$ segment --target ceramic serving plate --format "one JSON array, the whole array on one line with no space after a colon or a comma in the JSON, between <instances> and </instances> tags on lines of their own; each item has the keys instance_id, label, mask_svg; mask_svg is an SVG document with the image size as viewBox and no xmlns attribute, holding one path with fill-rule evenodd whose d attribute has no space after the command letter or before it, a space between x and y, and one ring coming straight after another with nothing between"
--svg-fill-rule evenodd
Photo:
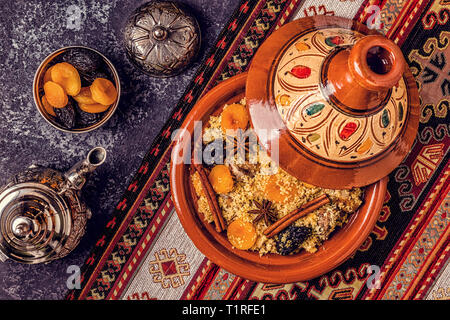
<instances>
[{"instance_id":1,"label":"ceramic serving plate","mask_svg":"<svg viewBox=\"0 0 450 320\"><path fill-rule=\"evenodd\" d=\"M175 142L172 157L170 180L173 199L176 210L183 227L198 249L213 262L230 272L250 280L268 283L285 283L309 280L332 270L349 258L361 245L370 234L378 218L385 197L387 182L386 177L364 188L364 202L357 212L351 214L348 222L343 228L336 230L324 244L313 254L303 251L294 255L286 256L271 254L261 256L257 253L234 249L227 239L226 232L219 233L215 230L214 225L204 221L203 216L197 212L196 195L191 184L190 165L174 161L174 157L183 157L183 149L189 141L179 137ZM201 121L206 124L210 115L220 113L224 105L240 101L245 95L247 74L240 74L221 83L201 98L187 117L183 125L182 129L194 136L194 121Z\"/></svg>"}]
</instances>

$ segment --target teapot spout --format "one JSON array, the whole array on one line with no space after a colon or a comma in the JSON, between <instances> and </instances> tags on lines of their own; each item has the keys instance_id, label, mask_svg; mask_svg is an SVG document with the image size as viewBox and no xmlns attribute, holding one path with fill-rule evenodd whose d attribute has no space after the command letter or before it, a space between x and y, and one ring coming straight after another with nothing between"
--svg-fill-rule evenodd
<instances>
[{"instance_id":1,"label":"teapot spout","mask_svg":"<svg viewBox=\"0 0 450 320\"><path fill-rule=\"evenodd\" d=\"M98 167L104 163L107 154L106 150L102 147L95 147L90 151L85 159L80 161L76 164L69 170L65 173L66 181L66 188L69 189L81 190L86 182L88 175L92 172Z\"/></svg>"}]
</instances>

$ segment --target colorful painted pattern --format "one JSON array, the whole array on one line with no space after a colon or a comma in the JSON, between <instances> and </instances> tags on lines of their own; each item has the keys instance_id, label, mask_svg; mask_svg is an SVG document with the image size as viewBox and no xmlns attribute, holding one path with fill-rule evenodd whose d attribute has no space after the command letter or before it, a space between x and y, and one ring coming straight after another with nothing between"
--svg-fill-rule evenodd
<instances>
[{"instance_id":1,"label":"colorful painted pattern","mask_svg":"<svg viewBox=\"0 0 450 320\"><path fill-rule=\"evenodd\" d=\"M450 286L448 209L449 195L449 157L450 135L449 131L448 68L444 65L448 62L449 2L443 0L379 1L357 0L340 1L326 0L287 1L243 0L230 19L207 58L200 67L161 133L151 146L132 182L125 192L105 230L82 269L82 288L68 293L67 299L123 299L138 300L161 299L410 299L448 299ZM254 52L270 32L292 18L317 14L335 14L368 23L374 20L372 5L378 5L384 33L400 44L418 84L422 100L422 115L418 136L409 156L389 177L388 191L383 208L374 230L354 256L336 269L318 278L303 282L280 285L256 283L231 274L208 260L198 251L184 232L173 208L168 178L168 165L171 149L170 138L172 131L179 127L182 121L199 97L216 83L246 69Z\"/></svg>"}]
</instances>

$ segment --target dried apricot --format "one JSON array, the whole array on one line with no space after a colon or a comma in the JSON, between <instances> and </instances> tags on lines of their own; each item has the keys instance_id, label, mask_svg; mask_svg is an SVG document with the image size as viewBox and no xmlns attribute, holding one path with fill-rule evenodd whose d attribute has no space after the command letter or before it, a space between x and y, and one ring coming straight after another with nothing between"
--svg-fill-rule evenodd
<instances>
[{"instance_id":1,"label":"dried apricot","mask_svg":"<svg viewBox=\"0 0 450 320\"><path fill-rule=\"evenodd\" d=\"M51 71L53 67L53 66L49 68L48 68L44 75L43 82L44 80L44 84L45 83L49 81L52 81L51 75Z\"/></svg>"},{"instance_id":2,"label":"dried apricot","mask_svg":"<svg viewBox=\"0 0 450 320\"><path fill-rule=\"evenodd\" d=\"M73 96L78 95L81 89L81 81L80 76L76 68L70 64L66 62L62 62L55 65L51 68L51 77L53 81L57 83L63 87L68 95Z\"/></svg>"},{"instance_id":3,"label":"dried apricot","mask_svg":"<svg viewBox=\"0 0 450 320\"><path fill-rule=\"evenodd\" d=\"M96 78L90 87L92 98L98 103L104 105L108 105L108 106L112 104L116 101L118 93L114 85L110 80L103 78Z\"/></svg>"},{"instance_id":4,"label":"dried apricot","mask_svg":"<svg viewBox=\"0 0 450 320\"><path fill-rule=\"evenodd\" d=\"M297 191L296 187L290 185L282 179L279 179L277 175L272 175L267 182L264 190L264 194L267 199L273 202L280 203L285 203L292 200L294 195Z\"/></svg>"},{"instance_id":5,"label":"dried apricot","mask_svg":"<svg viewBox=\"0 0 450 320\"><path fill-rule=\"evenodd\" d=\"M214 190L218 193L227 193L231 191L234 185L233 177L232 176L230 171L227 166L223 165L217 165L212 168L212 169L209 175L209 179Z\"/></svg>"},{"instance_id":6,"label":"dried apricot","mask_svg":"<svg viewBox=\"0 0 450 320\"><path fill-rule=\"evenodd\" d=\"M79 106L82 111L90 113L100 113L105 111L111 106L106 106L98 103L90 104L78 103Z\"/></svg>"},{"instance_id":7,"label":"dried apricot","mask_svg":"<svg viewBox=\"0 0 450 320\"><path fill-rule=\"evenodd\" d=\"M222 115L221 126L224 133L228 130L236 130L241 129L243 130L247 128L249 120L249 116L246 107L240 104L230 104L223 110Z\"/></svg>"},{"instance_id":8,"label":"dried apricot","mask_svg":"<svg viewBox=\"0 0 450 320\"><path fill-rule=\"evenodd\" d=\"M83 104L96 104L97 102L92 99L91 91L89 87L82 87L78 95L77 95L73 97L78 103Z\"/></svg>"},{"instance_id":9,"label":"dried apricot","mask_svg":"<svg viewBox=\"0 0 450 320\"><path fill-rule=\"evenodd\" d=\"M256 229L251 222L248 222L241 219L237 219L230 223L227 228L227 237L230 243L236 248L242 250L247 250L251 248L255 244L257 237Z\"/></svg>"},{"instance_id":10,"label":"dried apricot","mask_svg":"<svg viewBox=\"0 0 450 320\"><path fill-rule=\"evenodd\" d=\"M56 116L56 114L53 107L47 100L45 94L43 97L42 95L41 101L44 108L47 113L53 116Z\"/></svg>"},{"instance_id":11,"label":"dried apricot","mask_svg":"<svg viewBox=\"0 0 450 320\"><path fill-rule=\"evenodd\" d=\"M47 81L44 85L44 90L46 98L46 99L50 104L52 106L55 108L62 108L66 106L68 102L68 97L63 87L56 83L52 81Z\"/></svg>"}]
</instances>

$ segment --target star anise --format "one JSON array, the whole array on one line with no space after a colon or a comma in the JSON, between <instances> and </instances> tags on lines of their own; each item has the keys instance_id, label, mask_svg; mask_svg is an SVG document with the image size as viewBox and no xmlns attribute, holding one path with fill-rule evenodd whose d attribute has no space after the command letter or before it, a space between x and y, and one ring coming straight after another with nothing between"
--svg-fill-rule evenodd
<instances>
[{"instance_id":1,"label":"star anise","mask_svg":"<svg viewBox=\"0 0 450 320\"><path fill-rule=\"evenodd\" d=\"M277 221L277 216L271 202L267 200L262 200L262 202L260 202L253 200L253 204L257 207L257 209L248 211L248 213L253 214L257 214L257 216L253 221L253 223L255 223L262 219L264 219L266 226L268 226L273 222Z\"/></svg>"},{"instance_id":2,"label":"star anise","mask_svg":"<svg viewBox=\"0 0 450 320\"><path fill-rule=\"evenodd\" d=\"M240 159L244 159L248 156L250 147L250 139L246 136L241 133L240 133L235 136L226 135L225 148L225 156L233 156L233 158L237 154Z\"/></svg>"}]
</instances>

